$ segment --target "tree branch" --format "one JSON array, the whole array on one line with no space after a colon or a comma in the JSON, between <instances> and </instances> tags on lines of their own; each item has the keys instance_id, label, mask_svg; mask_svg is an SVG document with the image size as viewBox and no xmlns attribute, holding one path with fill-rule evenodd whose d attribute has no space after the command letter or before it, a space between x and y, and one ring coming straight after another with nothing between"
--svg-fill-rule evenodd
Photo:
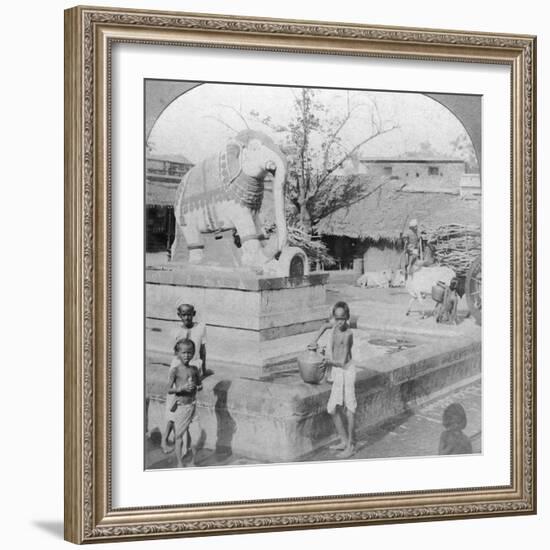
<instances>
[{"instance_id":1,"label":"tree branch","mask_svg":"<svg viewBox=\"0 0 550 550\"><path fill-rule=\"evenodd\" d=\"M325 173L320 182L321 184L337 169L342 165L344 161L351 157L357 150L370 141L385 134L394 130L400 126L395 125L385 130L379 130L356 145L346 154L329 169Z\"/></svg>"},{"instance_id":2,"label":"tree branch","mask_svg":"<svg viewBox=\"0 0 550 550\"><path fill-rule=\"evenodd\" d=\"M212 119L221 124L225 126L237 135L239 131L237 130L221 119L215 116L211 115L205 115L201 118L208 118Z\"/></svg>"},{"instance_id":3,"label":"tree branch","mask_svg":"<svg viewBox=\"0 0 550 550\"><path fill-rule=\"evenodd\" d=\"M343 118L338 126L335 131L331 133L329 141L327 144L325 151L323 163L323 170L326 171L328 164L329 153L332 146L335 142L337 137L340 132L344 127L351 117L351 113L355 110L355 107L348 111L347 115Z\"/></svg>"},{"instance_id":4,"label":"tree branch","mask_svg":"<svg viewBox=\"0 0 550 550\"><path fill-rule=\"evenodd\" d=\"M354 204L363 200L379 190L390 181L389 178L386 178L378 185L371 190L370 191L358 194L354 199L349 199L345 196L344 200L337 201L333 201L331 205L328 205L316 214L314 223L318 223L320 220L336 211L345 206L348 207Z\"/></svg>"},{"instance_id":5,"label":"tree branch","mask_svg":"<svg viewBox=\"0 0 550 550\"><path fill-rule=\"evenodd\" d=\"M221 104L216 104L217 106L225 108L230 110L238 116L245 125L247 129L250 129L248 123L244 117L241 112L234 107L229 105Z\"/></svg>"}]
</instances>

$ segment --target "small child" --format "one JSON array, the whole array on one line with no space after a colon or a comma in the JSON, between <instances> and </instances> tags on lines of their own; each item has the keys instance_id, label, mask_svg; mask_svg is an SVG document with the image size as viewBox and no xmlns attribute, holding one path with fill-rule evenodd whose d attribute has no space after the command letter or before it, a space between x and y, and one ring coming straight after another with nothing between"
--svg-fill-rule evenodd
<instances>
[{"instance_id":1,"label":"small child","mask_svg":"<svg viewBox=\"0 0 550 550\"><path fill-rule=\"evenodd\" d=\"M442 302L436 305L436 322L441 323L458 324L457 312L459 299L458 288L458 281L456 277L454 277L446 288L444 294Z\"/></svg>"},{"instance_id":2,"label":"small child","mask_svg":"<svg viewBox=\"0 0 550 550\"><path fill-rule=\"evenodd\" d=\"M458 403L453 403L444 410L442 422L445 429L441 435L439 445L439 455L459 455L472 453L472 446L470 438L464 434L462 430L467 426L467 418L463 406Z\"/></svg>"},{"instance_id":3,"label":"small child","mask_svg":"<svg viewBox=\"0 0 550 550\"><path fill-rule=\"evenodd\" d=\"M338 444L331 446L332 449L341 451L340 458L347 458L353 455L355 451L354 444L354 435L355 413L357 405L355 389L356 370L352 360L353 333L350 327L350 309L346 302L339 301L332 307L332 321L321 327L314 341L315 344L327 330L332 329L326 351L327 357L332 379L332 387L326 410L331 416L340 439ZM344 425L344 414L347 421L347 431Z\"/></svg>"},{"instance_id":4,"label":"small child","mask_svg":"<svg viewBox=\"0 0 550 550\"><path fill-rule=\"evenodd\" d=\"M204 323L200 323L193 320L196 314L195 308L192 304L182 303L177 308L177 314L183 323L175 329L172 335L174 344L182 339L189 339L193 341L195 345L195 352L192 361L201 363L202 379L206 374L206 327ZM170 453L172 450L169 445L169 438L171 433L174 429L174 421L171 409L174 402L174 395L167 395L165 413L166 423L161 442L161 446L164 453ZM171 363L171 368L178 364L178 358L174 357Z\"/></svg>"},{"instance_id":5,"label":"small child","mask_svg":"<svg viewBox=\"0 0 550 550\"><path fill-rule=\"evenodd\" d=\"M195 353L195 343L189 339L181 339L174 345L174 350L177 360L177 364L170 367L168 379L168 394L175 395L175 400L171 408L173 419L175 435L175 448L178 467L184 467L183 459L185 455L184 449L189 448L194 442L195 448L198 443L198 437L193 438L190 433L192 428L196 428L200 434L200 429L196 409L196 392L202 389L201 379L198 368L189 364ZM192 450L194 461L196 453Z\"/></svg>"},{"instance_id":6,"label":"small child","mask_svg":"<svg viewBox=\"0 0 550 550\"><path fill-rule=\"evenodd\" d=\"M177 308L177 314L183 323L176 328L172 335L174 343L185 338L194 340L196 351L192 361L200 362L200 368L203 379L206 375L206 324L194 321L196 310L192 304L182 303ZM172 363L176 362L175 358Z\"/></svg>"}]
</instances>

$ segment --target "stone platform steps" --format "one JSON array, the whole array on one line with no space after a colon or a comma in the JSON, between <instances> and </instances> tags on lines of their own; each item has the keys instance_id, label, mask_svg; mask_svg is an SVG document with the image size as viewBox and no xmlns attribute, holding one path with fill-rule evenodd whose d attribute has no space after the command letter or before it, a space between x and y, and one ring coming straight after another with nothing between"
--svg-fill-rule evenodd
<instances>
[{"instance_id":1,"label":"stone platform steps","mask_svg":"<svg viewBox=\"0 0 550 550\"><path fill-rule=\"evenodd\" d=\"M198 400L201 425L204 431L206 447L239 454L263 461L292 461L305 456L326 445L334 436L334 428L326 407L331 389L329 384L313 385L304 383L296 372L279 373L262 380L244 377L235 366L233 371L226 368L205 379ZM457 336L453 338L443 338L436 344L422 344L399 353L373 358L358 367L356 390L358 405L356 416L357 431L361 431L412 409L432 398L481 376L481 341L467 336ZM164 392L167 367L151 359L147 365L148 431L158 428L162 430L164 419Z\"/></svg>"}]
</instances>

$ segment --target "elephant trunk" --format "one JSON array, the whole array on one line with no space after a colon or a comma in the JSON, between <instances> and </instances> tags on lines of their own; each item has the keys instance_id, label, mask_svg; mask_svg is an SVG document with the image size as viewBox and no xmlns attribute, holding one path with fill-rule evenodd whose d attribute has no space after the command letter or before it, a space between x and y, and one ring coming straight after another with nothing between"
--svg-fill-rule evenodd
<instances>
[{"instance_id":1,"label":"elephant trunk","mask_svg":"<svg viewBox=\"0 0 550 550\"><path fill-rule=\"evenodd\" d=\"M288 233L285 214L284 193L284 187L286 176L285 166L282 159L277 159L275 162L276 167L274 175L273 186L273 195L275 220L277 228L278 242L278 251L282 251L287 244L288 237Z\"/></svg>"}]
</instances>

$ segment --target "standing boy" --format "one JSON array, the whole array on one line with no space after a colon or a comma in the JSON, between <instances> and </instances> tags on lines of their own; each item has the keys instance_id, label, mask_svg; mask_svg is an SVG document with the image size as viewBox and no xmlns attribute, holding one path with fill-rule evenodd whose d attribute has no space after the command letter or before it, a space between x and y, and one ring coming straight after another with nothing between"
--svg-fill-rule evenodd
<instances>
[{"instance_id":1,"label":"standing boy","mask_svg":"<svg viewBox=\"0 0 550 550\"><path fill-rule=\"evenodd\" d=\"M177 314L182 322L174 331L172 335L172 340L174 344L180 340L185 339L192 340L195 346L195 353L191 360L200 364L203 379L206 374L206 324L193 321L196 314L195 307L191 304L184 303L177 306ZM174 416L171 410L174 400L173 395L167 395L166 402L165 415L166 423L162 438L161 447L164 452L168 454L172 450L169 445L169 438L171 433L174 429ZM171 363L171 368L178 364L178 358L174 357Z\"/></svg>"},{"instance_id":2,"label":"standing boy","mask_svg":"<svg viewBox=\"0 0 550 550\"><path fill-rule=\"evenodd\" d=\"M174 343L184 338L191 339L195 345L195 354L192 360L200 364L201 374L203 378L206 376L206 327L204 323L194 321L196 310L192 304L182 303L177 308L177 314L182 323L174 330L173 337ZM175 357L172 363L173 365L176 361Z\"/></svg>"},{"instance_id":3,"label":"standing boy","mask_svg":"<svg viewBox=\"0 0 550 550\"><path fill-rule=\"evenodd\" d=\"M315 344L327 330L331 330L326 352L332 379L332 387L326 410L331 416L341 441L330 448L340 450L340 458L347 458L353 455L355 451L353 438L355 421L354 417L357 405L355 390L356 369L352 361L353 333L349 325L350 311L347 303L340 301L335 304L332 309L332 321L321 327L315 339ZM344 423L344 419L347 423L347 431Z\"/></svg>"},{"instance_id":4,"label":"standing boy","mask_svg":"<svg viewBox=\"0 0 550 550\"><path fill-rule=\"evenodd\" d=\"M169 372L167 393L176 396L172 408L175 437L175 448L178 467L184 467L183 459L186 454L183 450L193 445L197 447L199 436L193 438L190 432L192 426L197 428L196 432L200 432L196 410L196 392L202 389L201 378L198 368L189 364L195 353L195 343L189 339L182 339L175 344L174 351L177 361L175 365L171 366ZM196 453L192 450L194 460Z\"/></svg>"}]
</instances>

